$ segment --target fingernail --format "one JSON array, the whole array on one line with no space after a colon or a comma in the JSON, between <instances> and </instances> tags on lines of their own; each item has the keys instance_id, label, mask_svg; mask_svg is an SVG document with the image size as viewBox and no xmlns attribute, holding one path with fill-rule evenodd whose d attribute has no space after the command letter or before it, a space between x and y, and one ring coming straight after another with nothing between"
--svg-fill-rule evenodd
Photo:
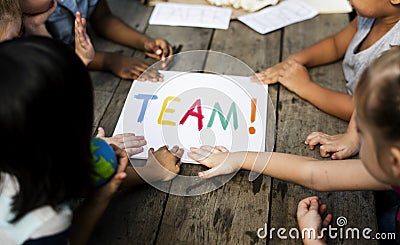
<instances>
[{"instance_id":1,"label":"fingernail","mask_svg":"<svg viewBox=\"0 0 400 245\"><path fill-rule=\"evenodd\" d=\"M203 172L199 172L198 175L200 177L204 177L204 173Z\"/></svg>"}]
</instances>

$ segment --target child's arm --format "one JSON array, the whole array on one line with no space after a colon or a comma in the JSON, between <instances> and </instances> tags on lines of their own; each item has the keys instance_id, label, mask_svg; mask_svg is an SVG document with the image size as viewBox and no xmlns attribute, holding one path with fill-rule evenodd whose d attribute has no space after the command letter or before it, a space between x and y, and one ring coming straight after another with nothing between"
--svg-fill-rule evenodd
<instances>
[{"instance_id":1,"label":"child's arm","mask_svg":"<svg viewBox=\"0 0 400 245\"><path fill-rule=\"evenodd\" d=\"M126 178L127 174L125 172L128 162L128 157L126 153L120 149L113 145L112 146L118 158L119 165L117 171L112 180L103 186L93 192L75 211L70 233L70 244L87 244L91 234L97 222L107 207L112 198L113 194L117 191L122 181Z\"/></svg>"},{"instance_id":2,"label":"child's arm","mask_svg":"<svg viewBox=\"0 0 400 245\"><path fill-rule=\"evenodd\" d=\"M172 47L168 43L168 42L162 39L153 39L139 32L123 22L118 18L112 14L106 1L104 0L100 0L97 5L95 9L91 18L91 23L96 32L103 36L108 38L120 44L132 47L137 49L144 50L153 58L162 59L167 57L173 54Z\"/></svg>"},{"instance_id":3,"label":"child's arm","mask_svg":"<svg viewBox=\"0 0 400 245\"><path fill-rule=\"evenodd\" d=\"M355 117L355 111L354 111L347 129L346 133L332 136L319 132L314 132L307 136L305 143L309 145L310 149L313 150L316 145L320 144L320 155L323 157L330 157L335 160L339 160L343 159L348 158L358 153L360 149L360 138L357 132L357 127Z\"/></svg>"},{"instance_id":4,"label":"child's arm","mask_svg":"<svg viewBox=\"0 0 400 245\"><path fill-rule=\"evenodd\" d=\"M95 55L95 51L90 39L86 31L86 19L82 17L80 12L76 12L75 27L75 51L76 53L81 59L86 66L93 60Z\"/></svg>"},{"instance_id":5,"label":"child's arm","mask_svg":"<svg viewBox=\"0 0 400 245\"><path fill-rule=\"evenodd\" d=\"M291 154L263 152L262 153L252 152L224 152L208 146L204 146L200 148L192 148L188 156L211 169L199 173L200 178L209 178L215 176L231 173L240 169L255 171L276 178L302 185L311 189L319 191L369 190L379 190L390 189L390 186L379 182L372 176L367 171L360 160L321 161L315 159Z\"/></svg>"},{"instance_id":6,"label":"child's arm","mask_svg":"<svg viewBox=\"0 0 400 245\"><path fill-rule=\"evenodd\" d=\"M333 62L338 60L344 57L346 51L352 39L357 31L357 18L355 18L349 25L339 32L332 36L322 40L307 48L297 53L291 55L285 60L279 63L274 66L267 69L257 74L260 80L264 83L269 84L273 84L278 82L279 72L287 61L292 59L303 65L307 67L311 67L325 64Z\"/></svg>"},{"instance_id":7,"label":"child's arm","mask_svg":"<svg viewBox=\"0 0 400 245\"><path fill-rule=\"evenodd\" d=\"M257 74L258 79L267 84L273 84L279 82L287 88L320 109L330 114L345 120L349 121L353 110L353 105L351 96L346 94L327 89L313 82L310 77L306 68L333 62L343 57L349 45L357 30L357 19L354 19L348 26L338 33L319 42L297 53L290 56L285 60L280 63Z\"/></svg>"},{"instance_id":8,"label":"child's arm","mask_svg":"<svg viewBox=\"0 0 400 245\"><path fill-rule=\"evenodd\" d=\"M346 51L357 31L357 17L350 24L343 29L337 33L332 36L322 40L299 52L290 56L293 59L307 67L312 67L325 64L331 63L336 61L344 57Z\"/></svg>"},{"instance_id":9,"label":"child's arm","mask_svg":"<svg viewBox=\"0 0 400 245\"><path fill-rule=\"evenodd\" d=\"M278 81L287 88L323 111L347 121L349 121L353 111L353 105L352 96L344 93L334 91L323 87L311 80L306 68L295 60L288 60L283 66L279 73Z\"/></svg>"}]
</instances>

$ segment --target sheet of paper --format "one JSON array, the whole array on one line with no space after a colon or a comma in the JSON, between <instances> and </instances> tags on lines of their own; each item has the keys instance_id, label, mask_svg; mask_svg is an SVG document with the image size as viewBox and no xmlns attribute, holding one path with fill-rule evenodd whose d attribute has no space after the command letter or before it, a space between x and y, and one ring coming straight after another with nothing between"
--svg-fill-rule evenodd
<instances>
[{"instance_id":1,"label":"sheet of paper","mask_svg":"<svg viewBox=\"0 0 400 245\"><path fill-rule=\"evenodd\" d=\"M224 29L228 29L232 10L228 8L224 8L204 5L187 4L171 3L157 3L155 7L149 20L149 24L154 25L184 26L197 27L209 28Z\"/></svg>"},{"instance_id":2,"label":"sheet of paper","mask_svg":"<svg viewBox=\"0 0 400 245\"><path fill-rule=\"evenodd\" d=\"M327 1L319 0L302 0L317 10L320 14L339 13L349 13L353 10L348 0L331 0Z\"/></svg>"},{"instance_id":3,"label":"sheet of paper","mask_svg":"<svg viewBox=\"0 0 400 245\"><path fill-rule=\"evenodd\" d=\"M143 152L131 157L139 159L147 159L147 150L151 147L157 149L164 145L172 146L177 145L185 149L185 153L182 162L196 163L185 154L193 147L204 145L222 145L232 151L248 150L253 151L265 151L266 123L268 90L266 85L250 81L250 77L217 75L201 73L188 73L164 71L164 82L159 83L134 81L126 100L113 135L124 133L134 133L138 135L144 135L147 143Z\"/></svg>"},{"instance_id":4,"label":"sheet of paper","mask_svg":"<svg viewBox=\"0 0 400 245\"><path fill-rule=\"evenodd\" d=\"M318 13L318 11L309 5L299 0L284 0L284 1L275 6L268 7L258 12L242 16L241 15L238 19L251 28L261 34L265 34L272 31L276 30L294 23L306 20L315 17Z\"/></svg>"}]
</instances>

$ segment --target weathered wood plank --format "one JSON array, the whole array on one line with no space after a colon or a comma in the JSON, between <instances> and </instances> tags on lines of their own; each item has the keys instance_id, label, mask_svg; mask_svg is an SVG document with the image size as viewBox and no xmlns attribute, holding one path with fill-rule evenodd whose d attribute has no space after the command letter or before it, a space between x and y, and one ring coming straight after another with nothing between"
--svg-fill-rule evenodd
<instances>
[{"instance_id":1,"label":"weathered wood plank","mask_svg":"<svg viewBox=\"0 0 400 245\"><path fill-rule=\"evenodd\" d=\"M321 196L323 201L328 204L328 210L334 214L333 226L337 227L336 218L340 216L346 217L348 221L347 227L357 227L361 229L367 226L377 232L373 195L372 192L340 192L318 193L293 184L287 183L274 179L273 183L270 222L269 227L277 229L281 227L289 229L297 226L296 217L297 202L306 196L315 195ZM303 155L321 159L318 151L310 151L303 142L308 134L313 131L322 131L331 134L335 134L346 131L347 123L326 114L320 111L281 86L279 91L277 147L276 151ZM313 19L285 28L283 44L283 57L303 49L321 39L338 31L348 24L348 19L347 15L322 15ZM310 71L312 79L329 88L345 92L345 82L342 74L341 61L337 63L312 69ZM367 240L353 240L333 239L329 244L365 244ZM282 240L278 239L275 232L274 238L269 240L269 244L282 244ZM285 240L284 244L301 244L301 240ZM368 240L368 244L374 243Z\"/></svg>"},{"instance_id":2,"label":"weathered wood plank","mask_svg":"<svg viewBox=\"0 0 400 245\"><path fill-rule=\"evenodd\" d=\"M168 195L148 185L145 185L129 192L121 194L114 199L98 226L92 237L91 244L152 244L156 241L160 222L164 214L164 210ZM152 37L161 37L167 40L174 45L182 45L182 50L201 49L207 49L213 30L207 29L180 27L154 26L150 26L146 28L146 34ZM112 134L120 114L130 87L133 82L122 80L119 84L99 125L104 127L108 135ZM156 61L149 58L145 58L143 52L136 52L134 56L141 59L150 64ZM169 183L164 184L169 186Z\"/></svg>"},{"instance_id":3,"label":"weathered wood plank","mask_svg":"<svg viewBox=\"0 0 400 245\"><path fill-rule=\"evenodd\" d=\"M112 94L113 93L109 92L95 90L94 93L94 121L93 126L96 126L101 119L107 107L111 100Z\"/></svg>"},{"instance_id":4,"label":"weathered wood plank","mask_svg":"<svg viewBox=\"0 0 400 245\"><path fill-rule=\"evenodd\" d=\"M99 122L105 111L111 98L121 79L109 72L90 71L90 74L93 82L93 86L95 93L95 119L93 124L94 128L98 126ZM121 0L108 0L109 5L113 13L114 14L119 17L125 22L139 31L144 31L147 25L147 21L151 13L151 8L141 5L139 1ZM114 52L120 53L127 56L132 56L135 52L135 50L131 48L122 46L98 36L89 28L88 29L96 50Z\"/></svg>"},{"instance_id":5,"label":"weathered wood plank","mask_svg":"<svg viewBox=\"0 0 400 245\"><path fill-rule=\"evenodd\" d=\"M189 197L175 196L169 196L157 241L157 244L185 244L189 243L198 244L260 244L264 242L259 240L256 234L257 229L263 226L268 220L270 189L270 178L262 176L252 182L248 182L248 172L242 171L222 187L212 192L198 196ZM211 50L222 52L238 57L255 70L263 69L279 60L280 33L277 32L269 36L258 35L239 22L232 22L228 31L216 30L211 45ZM193 165L184 165L182 174L188 176L195 175L204 167ZM197 188L195 186L182 186L180 182L173 181L172 190ZM206 66L213 66L213 70L217 68L218 62L209 60ZM246 37L245 41L240 37Z\"/></svg>"}]
</instances>

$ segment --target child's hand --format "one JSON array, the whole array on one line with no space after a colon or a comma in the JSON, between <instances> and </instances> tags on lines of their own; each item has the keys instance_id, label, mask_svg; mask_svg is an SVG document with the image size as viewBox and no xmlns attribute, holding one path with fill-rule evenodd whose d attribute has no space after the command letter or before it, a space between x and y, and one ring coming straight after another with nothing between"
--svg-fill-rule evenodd
<instances>
[{"instance_id":1,"label":"child's hand","mask_svg":"<svg viewBox=\"0 0 400 245\"><path fill-rule=\"evenodd\" d=\"M118 160L118 167L116 172L112 179L106 184L103 186L94 191L93 195L92 195L96 202L102 203L110 201L113 195L118 189L121 183L126 177L125 169L126 169L128 162L128 156L125 151L122 150L116 146L112 144L111 145L111 146L114 150Z\"/></svg>"},{"instance_id":2,"label":"child's hand","mask_svg":"<svg viewBox=\"0 0 400 245\"><path fill-rule=\"evenodd\" d=\"M278 79L279 83L286 87L289 90L297 94L301 94L300 90L305 89L307 89L307 84L311 83L312 82L309 75L307 70L304 66L293 59L289 59L283 64L282 69L280 69L278 73L279 77Z\"/></svg>"},{"instance_id":3,"label":"child's hand","mask_svg":"<svg viewBox=\"0 0 400 245\"><path fill-rule=\"evenodd\" d=\"M192 147L190 152L188 154L189 157L210 169L202 172L198 172L198 176L205 179L210 178L216 176L229 174L239 170L241 168L240 161L236 161L234 157L228 159L229 154L235 154L229 152L225 147L221 146L212 147L210 146L201 146L200 148L196 148Z\"/></svg>"},{"instance_id":4,"label":"child's hand","mask_svg":"<svg viewBox=\"0 0 400 245\"><path fill-rule=\"evenodd\" d=\"M99 126L98 130L98 134L95 136L104 140L109 144L113 144L127 152L128 156L131 156L144 151L143 146L147 144L146 139L145 141L144 136L136 136L136 135L132 133L128 133L116 135L112 137L105 137L105 132L103 128Z\"/></svg>"},{"instance_id":5,"label":"child's hand","mask_svg":"<svg viewBox=\"0 0 400 245\"><path fill-rule=\"evenodd\" d=\"M252 78L254 81L259 80L264 84L274 84L278 82L279 78L279 71L282 70L283 66L286 61L287 60L284 61L279 63L267 69L256 74L257 77L254 77Z\"/></svg>"},{"instance_id":6,"label":"child's hand","mask_svg":"<svg viewBox=\"0 0 400 245\"><path fill-rule=\"evenodd\" d=\"M144 48L146 52L146 55L150 57L158 60L162 60L172 55L173 55L173 51L172 47L166 40L162 39L149 39L144 42Z\"/></svg>"},{"instance_id":7,"label":"child's hand","mask_svg":"<svg viewBox=\"0 0 400 245\"><path fill-rule=\"evenodd\" d=\"M176 177L177 173L179 173L181 164L180 158L182 157L184 150L178 147L179 146L175 146L170 150L168 150L167 146L163 146L156 151L152 148L149 149L148 155L148 159L144 167L135 167L135 169L143 179L150 182L161 181L168 181Z\"/></svg>"},{"instance_id":8,"label":"child's hand","mask_svg":"<svg viewBox=\"0 0 400 245\"><path fill-rule=\"evenodd\" d=\"M318 198L317 196L309 197L304 199L299 202L297 210L297 219L301 235L304 229L309 229L314 228L316 237L313 237L313 234L306 233L303 241L305 245L310 244L326 244L323 238L319 239L318 240L318 236L321 236L321 230L323 227L327 227L330 222L331 222L332 216L331 214L328 214L322 222L322 217L321 217L328 207L324 204L320 205Z\"/></svg>"},{"instance_id":9,"label":"child's hand","mask_svg":"<svg viewBox=\"0 0 400 245\"><path fill-rule=\"evenodd\" d=\"M321 144L320 149L320 153L321 157L330 157L335 160L339 160L343 159L348 158L358 153L360 149L360 139L357 134L353 134L349 133L335 135L331 136L320 132L314 132L307 136L305 143L306 145L307 143L312 151L316 145Z\"/></svg>"},{"instance_id":10,"label":"child's hand","mask_svg":"<svg viewBox=\"0 0 400 245\"><path fill-rule=\"evenodd\" d=\"M81 17L81 13L77 11L76 15L75 24L75 51L76 53L81 59L86 66L94 59L95 55L95 51L90 39L86 31L86 19Z\"/></svg>"},{"instance_id":11,"label":"child's hand","mask_svg":"<svg viewBox=\"0 0 400 245\"><path fill-rule=\"evenodd\" d=\"M135 80L141 76L143 72L147 70L149 66L143 62L135 58L131 57L123 56L118 54L112 53L107 53L107 66L110 71L114 74L118 76L123 79L131 79ZM155 70L151 71L147 71L144 75L141 80L148 80L154 82L158 82L163 80L163 75L159 73Z\"/></svg>"}]
</instances>

